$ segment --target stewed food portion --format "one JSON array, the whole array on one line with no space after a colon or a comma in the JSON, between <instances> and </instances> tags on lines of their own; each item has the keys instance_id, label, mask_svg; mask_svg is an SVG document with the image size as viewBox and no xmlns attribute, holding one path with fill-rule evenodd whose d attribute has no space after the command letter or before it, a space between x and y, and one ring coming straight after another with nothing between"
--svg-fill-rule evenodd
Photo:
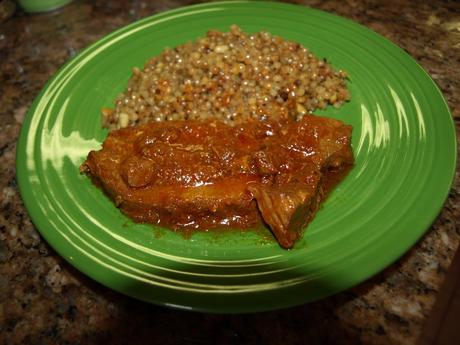
<instances>
[{"instance_id":1,"label":"stewed food portion","mask_svg":"<svg viewBox=\"0 0 460 345\"><path fill-rule=\"evenodd\" d=\"M234 125L230 125L218 120L200 120L153 122L111 131L100 150L91 151L80 169L91 178L94 183L101 187L122 212L138 222L157 224L174 229L190 229L203 230L215 228L250 228L265 223L283 248L291 248L302 235L302 230L311 220L330 189L346 175L354 160L351 145L352 127L338 120L314 115L306 115L297 121L288 118L281 121L267 121L251 120Z\"/></svg>"}]
</instances>

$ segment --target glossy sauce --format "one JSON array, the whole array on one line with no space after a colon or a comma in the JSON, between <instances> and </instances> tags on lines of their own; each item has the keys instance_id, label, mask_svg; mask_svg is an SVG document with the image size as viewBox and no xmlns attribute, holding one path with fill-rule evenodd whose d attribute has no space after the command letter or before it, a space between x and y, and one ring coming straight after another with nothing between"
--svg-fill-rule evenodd
<instances>
[{"instance_id":1,"label":"glossy sauce","mask_svg":"<svg viewBox=\"0 0 460 345\"><path fill-rule=\"evenodd\" d=\"M136 221L165 225L174 229L206 229L228 227L246 228L256 226L262 219L270 225L278 239L287 239L282 245L288 248L298 237L298 228L311 218L323 196L325 190L329 189L344 176L339 174L354 162L350 144L351 128L338 121L315 116L306 116L301 121L269 122L252 121L232 127L216 121L182 121L155 123L113 131L104 143L102 151L92 151L81 168L95 179L123 211ZM291 222L291 217L298 214L297 208L305 210L306 216ZM332 180L329 176L337 176ZM277 225L271 224L272 219Z\"/></svg>"}]
</instances>

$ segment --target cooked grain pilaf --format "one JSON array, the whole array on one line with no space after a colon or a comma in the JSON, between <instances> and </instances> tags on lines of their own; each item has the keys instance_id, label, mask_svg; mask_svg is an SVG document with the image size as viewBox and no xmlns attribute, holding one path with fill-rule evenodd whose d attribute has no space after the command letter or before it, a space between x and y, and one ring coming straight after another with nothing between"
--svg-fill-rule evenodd
<instances>
[{"instance_id":1,"label":"cooked grain pilaf","mask_svg":"<svg viewBox=\"0 0 460 345\"><path fill-rule=\"evenodd\" d=\"M334 71L328 63L319 59L298 43L288 41L267 32L247 34L234 24L228 32L209 31L205 37L162 52L159 56L154 57L146 63L143 70L134 68L127 90L116 98L115 109L103 109L103 126L114 129L151 121L217 118L229 124L241 122L249 118L265 119L269 118L276 119L290 117L298 119L307 113L331 105L338 107L350 98L346 85L346 73L342 71Z\"/></svg>"}]
</instances>

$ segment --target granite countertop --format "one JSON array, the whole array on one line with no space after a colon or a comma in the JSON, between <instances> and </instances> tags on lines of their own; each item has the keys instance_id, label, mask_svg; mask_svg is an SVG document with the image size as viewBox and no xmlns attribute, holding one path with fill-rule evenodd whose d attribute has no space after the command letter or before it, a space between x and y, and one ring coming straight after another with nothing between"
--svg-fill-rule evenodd
<instances>
[{"instance_id":1,"label":"granite countertop","mask_svg":"<svg viewBox=\"0 0 460 345\"><path fill-rule=\"evenodd\" d=\"M148 341L166 344L210 344L216 341L223 344L237 343L260 344L309 343L366 344L415 343L430 312L460 240L460 181L458 172L445 206L423 238L398 261L373 278L351 289L317 302L284 310L244 315L217 315L179 311L143 303L121 295L91 280L70 266L52 250L35 229L21 200L15 178L15 157L16 141L27 110L43 85L58 68L84 47L117 28L142 17L195 2L173 0L151 1L89 1L76 1L53 13L29 15L17 10L12 17L0 23L0 289L0 344L135 344ZM402 47L426 69L442 91L452 112L458 134L460 129L460 3L446 0L421 1L337 0L322 1L306 0L296 2L348 17L376 31Z\"/></svg>"}]
</instances>

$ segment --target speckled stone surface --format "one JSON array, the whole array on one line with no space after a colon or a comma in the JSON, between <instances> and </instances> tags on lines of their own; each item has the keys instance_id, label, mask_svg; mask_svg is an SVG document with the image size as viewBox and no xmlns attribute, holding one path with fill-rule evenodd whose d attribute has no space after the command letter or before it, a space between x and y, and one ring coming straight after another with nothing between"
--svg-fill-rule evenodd
<instances>
[{"instance_id":1,"label":"speckled stone surface","mask_svg":"<svg viewBox=\"0 0 460 345\"><path fill-rule=\"evenodd\" d=\"M138 344L142 343L187 344L414 344L429 313L460 240L460 181L458 172L448 199L441 213L424 237L397 262L378 275L354 288L321 301L280 311L241 315L215 315L178 311L142 303L116 293L90 280L62 260L44 241L33 226L21 201L15 179L15 151L17 137L27 109L46 81L59 67L83 48L111 31L140 18L194 2L188 1L161 0L156 2L140 1L77 1L56 12L38 15L27 15L20 11L0 25L0 344ZM384 1L350 0L309 1L295 1L347 17L371 28L401 46L425 68L439 86L448 102L459 134L460 121L460 3L453 1Z\"/></svg>"}]
</instances>

